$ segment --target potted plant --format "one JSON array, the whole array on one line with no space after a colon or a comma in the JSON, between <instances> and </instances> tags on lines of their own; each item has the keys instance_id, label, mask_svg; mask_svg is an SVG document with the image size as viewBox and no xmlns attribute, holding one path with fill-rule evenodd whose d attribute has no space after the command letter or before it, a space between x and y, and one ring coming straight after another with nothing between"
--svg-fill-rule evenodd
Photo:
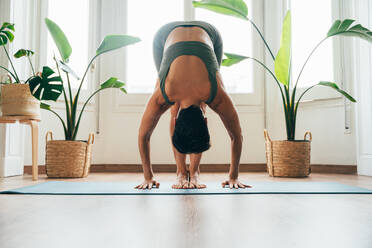
<instances>
[{"instance_id":1,"label":"potted plant","mask_svg":"<svg viewBox=\"0 0 372 248\"><path fill-rule=\"evenodd\" d=\"M40 101L31 95L28 83L36 76L35 70L31 60L31 56L34 55L34 51L23 49L18 50L14 55L15 58L19 58L26 57L28 60L33 74L23 82L18 75L8 51L6 45L10 43L14 40L14 24L4 22L0 29L0 45L3 49L12 68L8 70L7 66L0 66L0 69L4 70L7 74L8 79L1 83L1 96L2 116L30 116L30 118L40 118ZM58 98L54 96L44 100L55 100ZM56 92L55 90L56 95L61 93L57 86ZM59 77L55 77L54 81L60 82ZM55 73L51 70L50 70L51 74ZM49 95L47 92L45 96Z\"/></svg>"},{"instance_id":2,"label":"potted plant","mask_svg":"<svg viewBox=\"0 0 372 248\"><path fill-rule=\"evenodd\" d=\"M84 177L88 175L91 158L91 145L94 140L94 135L90 133L88 141L84 141L76 140L82 116L87 105L92 98L99 92L105 89L112 88L118 89L125 93L125 84L113 76L101 84L99 88L92 93L83 104L79 112L78 107L82 85L87 75L89 69L94 60L99 56L104 53L114 50L139 42L139 38L126 35L109 35L105 37L96 51L96 53L90 61L81 80L67 64L72 51L70 44L66 36L59 26L51 20L46 18L45 21L47 28L55 43L60 55L60 59L54 58L57 71L62 83L61 89L65 106L65 112L66 116L65 120L46 103L42 102L40 106L43 109L51 112L60 120L65 136L65 140L53 140L51 131L47 133L46 154L46 172L49 177ZM55 85L50 83L54 79L49 77L52 73L51 68L44 67L43 72L29 81L30 87L35 97L41 100L44 99L45 92L53 92ZM74 95L71 87L70 75L79 81L79 87ZM63 72L65 74L66 82L62 76Z\"/></svg>"},{"instance_id":3,"label":"potted plant","mask_svg":"<svg viewBox=\"0 0 372 248\"><path fill-rule=\"evenodd\" d=\"M352 102L356 102L354 98L340 88L335 82L322 81L309 87L301 94L297 96L297 86L304 68L315 50L327 39L339 35L357 37L372 42L372 32L368 29L359 24L353 26L354 20L348 19L335 21L324 38L318 43L307 58L293 85L290 75L291 59L291 14L288 10L283 23L280 48L276 56L275 56L258 28L253 21L248 18L248 12L247 7L243 0L203 0L199 1L193 1L193 6L207 9L215 12L240 18L245 20L251 23L262 39L271 56L274 63L274 73L262 62L252 57L229 53L225 53L227 58L223 60L222 66L230 66L240 62L246 59L251 59L263 66L266 70L274 79L280 91L284 111L286 126L287 140L281 141L271 141L267 131L263 130L266 141L266 154L268 170L271 176L297 177L309 176L310 170L310 152L311 133L305 133L304 140L295 140L296 122L298 107L303 96L311 89L316 86L324 86L329 87L335 90ZM305 139L309 134L310 140Z\"/></svg>"}]
</instances>

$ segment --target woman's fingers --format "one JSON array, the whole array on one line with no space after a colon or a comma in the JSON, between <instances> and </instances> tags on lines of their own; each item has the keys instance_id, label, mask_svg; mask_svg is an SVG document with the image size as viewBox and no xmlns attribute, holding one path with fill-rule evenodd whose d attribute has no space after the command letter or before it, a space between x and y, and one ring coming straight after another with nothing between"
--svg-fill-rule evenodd
<instances>
[{"instance_id":1,"label":"woman's fingers","mask_svg":"<svg viewBox=\"0 0 372 248\"><path fill-rule=\"evenodd\" d=\"M196 188L201 189L206 188L206 185L204 184L198 184L198 187Z\"/></svg>"}]
</instances>

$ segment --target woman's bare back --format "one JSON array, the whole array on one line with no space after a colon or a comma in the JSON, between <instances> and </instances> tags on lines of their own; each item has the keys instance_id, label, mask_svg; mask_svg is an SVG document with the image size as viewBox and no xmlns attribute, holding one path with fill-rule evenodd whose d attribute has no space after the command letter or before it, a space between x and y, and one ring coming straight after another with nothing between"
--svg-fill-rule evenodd
<instances>
[{"instance_id":1,"label":"woman's bare back","mask_svg":"<svg viewBox=\"0 0 372 248\"><path fill-rule=\"evenodd\" d=\"M206 66L202 60L199 57L190 55L181 55L174 60L171 65L165 82L165 91L171 102L178 102L182 108L192 105L198 105L202 102L204 102L209 98L211 90L211 86ZM213 49L213 45L209 36L202 28L196 27L177 27L169 34L164 47L164 51L173 44L182 41L197 41L202 42L208 45Z\"/></svg>"}]
</instances>

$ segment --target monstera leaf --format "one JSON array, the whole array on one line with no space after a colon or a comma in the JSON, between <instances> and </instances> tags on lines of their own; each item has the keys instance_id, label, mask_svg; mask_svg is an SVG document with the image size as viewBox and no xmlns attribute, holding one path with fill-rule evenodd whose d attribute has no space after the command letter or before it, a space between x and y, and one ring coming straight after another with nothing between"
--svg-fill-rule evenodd
<instances>
[{"instance_id":1,"label":"monstera leaf","mask_svg":"<svg viewBox=\"0 0 372 248\"><path fill-rule=\"evenodd\" d=\"M9 22L4 22L1 27L0 30L0 46L6 45L8 42L12 42L14 38L14 34L13 35L12 31L14 32L14 24L8 23Z\"/></svg>"},{"instance_id":2,"label":"monstera leaf","mask_svg":"<svg viewBox=\"0 0 372 248\"><path fill-rule=\"evenodd\" d=\"M280 48L277 55L275 59L275 74L277 78L282 84L287 85L289 84L290 63L291 57L291 13L289 10L286 15L283 23L281 40L280 44Z\"/></svg>"},{"instance_id":3,"label":"monstera leaf","mask_svg":"<svg viewBox=\"0 0 372 248\"><path fill-rule=\"evenodd\" d=\"M96 56L100 55L107 52L118 49L122 47L136 43L140 41L140 39L139 38L127 35L107 35L101 43L99 47L96 51Z\"/></svg>"},{"instance_id":4,"label":"monstera leaf","mask_svg":"<svg viewBox=\"0 0 372 248\"><path fill-rule=\"evenodd\" d=\"M23 49L19 49L14 55L15 58L19 58L24 57L24 56L29 57L35 54L34 53L34 52L30 50Z\"/></svg>"},{"instance_id":5,"label":"monstera leaf","mask_svg":"<svg viewBox=\"0 0 372 248\"><path fill-rule=\"evenodd\" d=\"M60 77L59 76L51 77L50 76L54 74L54 71L50 68L46 66L44 66L42 72L40 76L39 75L34 77L29 81L29 85L31 92L35 98L39 99L40 100L51 100L56 101L61 94L63 89L62 81Z\"/></svg>"},{"instance_id":6,"label":"monstera leaf","mask_svg":"<svg viewBox=\"0 0 372 248\"><path fill-rule=\"evenodd\" d=\"M199 1L193 1L193 6L195 7L202 8L215 12L240 18L246 20L247 20L248 11L247 6L243 0L203 0Z\"/></svg>"},{"instance_id":7,"label":"monstera leaf","mask_svg":"<svg viewBox=\"0 0 372 248\"><path fill-rule=\"evenodd\" d=\"M64 62L68 62L70 56L72 52L72 49L68 40L66 36L59 26L48 18L47 19L46 17L45 22L50 33L54 41L56 46L58 49L62 59Z\"/></svg>"},{"instance_id":8,"label":"monstera leaf","mask_svg":"<svg viewBox=\"0 0 372 248\"><path fill-rule=\"evenodd\" d=\"M327 34L327 37L329 37L337 35L349 36L358 37L363 39L369 42L372 42L372 32L368 29L364 27L360 24L355 25L351 27L350 27L355 20L349 19L345 19L344 21L338 20L335 21L330 29Z\"/></svg>"}]
</instances>

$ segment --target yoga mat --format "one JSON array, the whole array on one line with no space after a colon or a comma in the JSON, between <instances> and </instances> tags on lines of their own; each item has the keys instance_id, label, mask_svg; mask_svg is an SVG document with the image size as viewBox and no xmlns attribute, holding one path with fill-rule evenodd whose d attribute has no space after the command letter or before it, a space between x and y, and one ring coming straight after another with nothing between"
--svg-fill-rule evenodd
<instances>
[{"instance_id":1,"label":"yoga mat","mask_svg":"<svg viewBox=\"0 0 372 248\"><path fill-rule=\"evenodd\" d=\"M166 182L161 182L159 189L154 188L150 190L139 190L133 188L139 183L133 182L79 182L51 181L30 186L0 192L0 194L26 194L49 195L178 195L195 194L200 195L205 194L209 195L226 194L372 194L372 190L342 184L333 182L248 182L254 187L245 189L236 189L222 188L220 183L206 183L207 189L171 189L172 183Z\"/></svg>"}]
</instances>

